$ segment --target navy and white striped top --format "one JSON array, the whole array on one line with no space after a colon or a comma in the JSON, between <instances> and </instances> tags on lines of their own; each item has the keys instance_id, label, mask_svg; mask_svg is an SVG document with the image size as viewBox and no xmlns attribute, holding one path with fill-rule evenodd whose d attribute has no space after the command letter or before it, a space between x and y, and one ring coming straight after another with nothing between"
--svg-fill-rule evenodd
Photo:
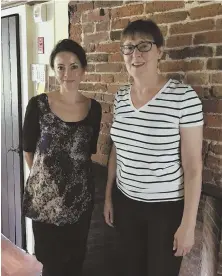
<instances>
[{"instance_id":1,"label":"navy and white striped top","mask_svg":"<svg viewBox=\"0 0 222 276\"><path fill-rule=\"evenodd\" d=\"M116 94L114 104L114 119L111 131L111 137L116 147L117 157L117 187L127 196L132 199L147 202L173 201L183 199L184 193L183 169L181 164L180 151L180 127L193 127L203 125L203 121L202 104L195 91L189 86L181 83L176 80L170 79L158 93L147 103L138 109L134 107L130 97L131 86L126 86L120 89Z\"/></svg>"}]
</instances>

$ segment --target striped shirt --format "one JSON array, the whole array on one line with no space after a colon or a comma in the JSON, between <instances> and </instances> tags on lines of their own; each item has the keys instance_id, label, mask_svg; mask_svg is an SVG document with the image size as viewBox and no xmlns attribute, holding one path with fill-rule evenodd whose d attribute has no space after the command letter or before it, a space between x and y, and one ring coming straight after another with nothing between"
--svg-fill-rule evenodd
<instances>
[{"instance_id":1,"label":"striped shirt","mask_svg":"<svg viewBox=\"0 0 222 276\"><path fill-rule=\"evenodd\" d=\"M147 202L173 201L183 199L184 195L184 189L183 170L180 155L180 128L185 127L193 127L203 125L203 121L202 104L195 91L189 86L181 83L176 80L170 79L158 93L147 103L138 109L135 108L132 102L130 93L131 89L131 85L121 88L116 94L114 104L114 118L111 130L111 137L115 145L117 154L117 186L126 196L135 200Z\"/></svg>"}]
</instances>

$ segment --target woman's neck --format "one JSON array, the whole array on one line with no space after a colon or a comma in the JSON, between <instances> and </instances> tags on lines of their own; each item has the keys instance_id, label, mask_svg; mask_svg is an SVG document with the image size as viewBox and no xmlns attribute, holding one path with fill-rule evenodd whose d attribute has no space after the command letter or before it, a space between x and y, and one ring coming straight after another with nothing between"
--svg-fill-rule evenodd
<instances>
[{"instance_id":1,"label":"woman's neck","mask_svg":"<svg viewBox=\"0 0 222 276\"><path fill-rule=\"evenodd\" d=\"M134 86L135 91L137 91L137 93L146 93L156 88L158 88L164 84L165 82L166 84L166 79L163 77L157 74L152 74L154 75L148 75L139 77L134 79L133 88Z\"/></svg>"},{"instance_id":2,"label":"woman's neck","mask_svg":"<svg viewBox=\"0 0 222 276\"><path fill-rule=\"evenodd\" d=\"M61 87L60 88L60 97L62 100L64 102L68 104L74 104L83 100L84 96L76 89L71 90L67 90Z\"/></svg>"}]
</instances>

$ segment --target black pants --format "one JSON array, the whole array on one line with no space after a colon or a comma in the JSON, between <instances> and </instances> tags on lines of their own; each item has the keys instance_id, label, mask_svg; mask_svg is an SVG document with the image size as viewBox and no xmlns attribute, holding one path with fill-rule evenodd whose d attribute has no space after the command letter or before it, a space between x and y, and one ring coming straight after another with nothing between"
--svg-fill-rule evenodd
<instances>
[{"instance_id":1,"label":"black pants","mask_svg":"<svg viewBox=\"0 0 222 276\"><path fill-rule=\"evenodd\" d=\"M116 188L114 194L114 222L117 230L120 234L120 238L122 243L122 261L123 267L122 276L178 276L182 259L182 257L174 257L173 246L174 235L180 224L182 217L184 201L183 200L179 201L155 203L146 203L130 199L127 197Z\"/></svg>"},{"instance_id":2,"label":"black pants","mask_svg":"<svg viewBox=\"0 0 222 276\"><path fill-rule=\"evenodd\" d=\"M37 260L43 264L43 276L82 276L82 268L85 257L87 240L89 230L91 215L92 211L86 213L77 223L69 225L59 226L38 222L33 221L33 230L35 241L35 253Z\"/></svg>"}]
</instances>

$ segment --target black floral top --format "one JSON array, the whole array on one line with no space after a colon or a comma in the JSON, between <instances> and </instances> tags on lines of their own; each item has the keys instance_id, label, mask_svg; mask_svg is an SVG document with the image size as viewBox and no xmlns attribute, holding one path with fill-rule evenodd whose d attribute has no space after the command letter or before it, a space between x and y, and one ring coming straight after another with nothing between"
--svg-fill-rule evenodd
<instances>
[{"instance_id":1,"label":"black floral top","mask_svg":"<svg viewBox=\"0 0 222 276\"><path fill-rule=\"evenodd\" d=\"M97 143L100 128L101 114L101 105L94 100L91 100L91 108L86 118L78 122L64 122L52 112L49 106L47 94L42 94L32 98L27 106L23 130L23 150L27 152L34 152L33 164L25 189L23 203L23 214L28 217L34 220L58 225L71 224L77 222L83 213L89 209L93 201L94 186L92 176L92 167L91 154L96 153Z\"/></svg>"}]
</instances>

